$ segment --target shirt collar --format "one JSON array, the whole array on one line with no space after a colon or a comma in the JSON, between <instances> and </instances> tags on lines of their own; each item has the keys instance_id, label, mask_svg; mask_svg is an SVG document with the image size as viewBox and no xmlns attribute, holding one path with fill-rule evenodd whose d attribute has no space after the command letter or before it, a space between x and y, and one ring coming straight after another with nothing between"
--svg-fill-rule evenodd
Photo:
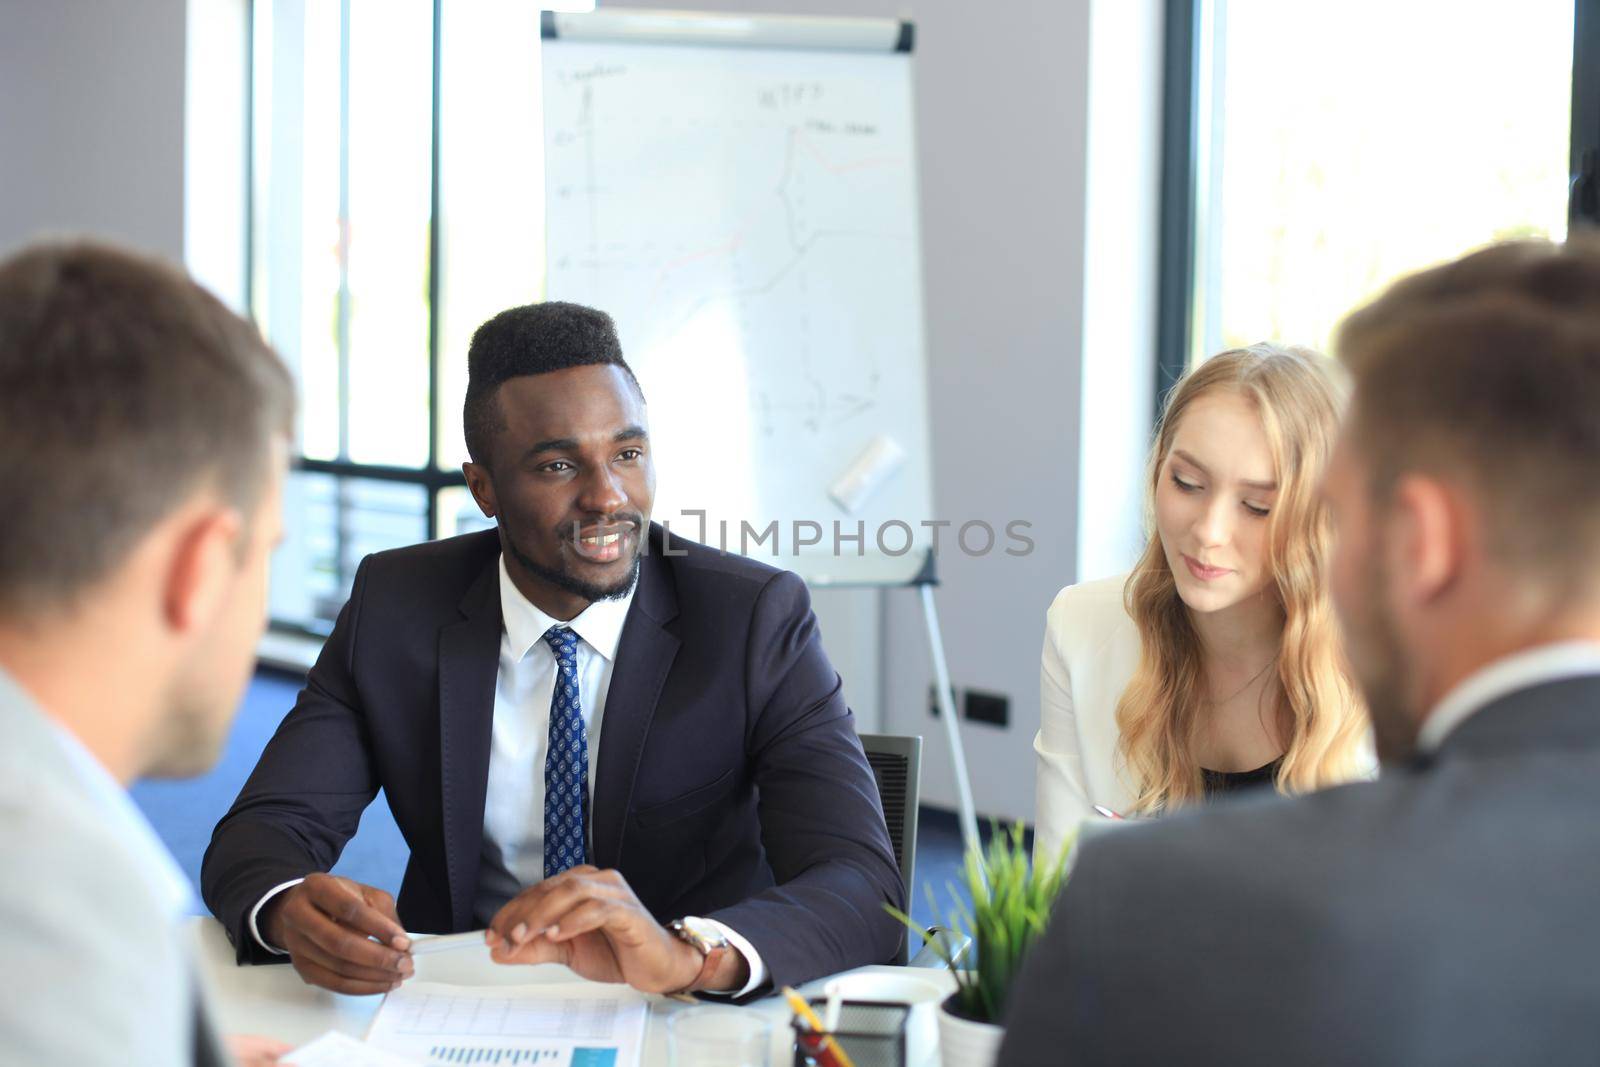
<instances>
[{"instance_id":1,"label":"shirt collar","mask_svg":"<svg viewBox=\"0 0 1600 1067\"><path fill-rule=\"evenodd\" d=\"M1447 736L1473 714L1502 697L1537 684L1600 673L1600 644L1587 641L1570 641L1537 646L1496 660L1463 680L1438 702L1423 723L1418 736L1418 748L1426 753L1437 750Z\"/></svg>"},{"instance_id":2,"label":"shirt collar","mask_svg":"<svg viewBox=\"0 0 1600 1067\"><path fill-rule=\"evenodd\" d=\"M622 597L593 602L574 619L564 622L548 615L523 596L510 579L503 553L499 561L499 584L504 630L514 659L520 662L534 645L542 642L543 635L552 626L566 626L573 630L584 642L610 662L614 663L622 632L638 582Z\"/></svg>"},{"instance_id":3,"label":"shirt collar","mask_svg":"<svg viewBox=\"0 0 1600 1067\"><path fill-rule=\"evenodd\" d=\"M0 696L9 691L14 700L45 723L76 779L81 792L100 813L116 838L131 851L161 904L174 919L180 919L196 910L194 894L190 882L154 829L124 788L70 730L42 710L34 700L4 672L0 669Z\"/></svg>"}]
</instances>

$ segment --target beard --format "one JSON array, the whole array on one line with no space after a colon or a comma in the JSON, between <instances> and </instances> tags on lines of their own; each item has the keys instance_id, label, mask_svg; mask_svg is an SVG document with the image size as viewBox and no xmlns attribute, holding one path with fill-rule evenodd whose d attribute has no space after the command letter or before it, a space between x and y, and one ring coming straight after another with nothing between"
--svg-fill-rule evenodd
<instances>
[{"instance_id":1,"label":"beard","mask_svg":"<svg viewBox=\"0 0 1600 1067\"><path fill-rule=\"evenodd\" d=\"M1406 659L1399 637L1398 627L1386 605L1385 591L1388 587L1387 566L1377 557L1369 570L1359 617L1351 618L1346 630L1349 656L1353 670L1365 698L1373 726L1379 760L1386 765L1399 765L1409 760L1415 755L1419 725L1408 694L1413 688L1405 667Z\"/></svg>"},{"instance_id":2,"label":"beard","mask_svg":"<svg viewBox=\"0 0 1600 1067\"><path fill-rule=\"evenodd\" d=\"M640 533L634 555L627 572L621 579L609 586L587 581L562 568L544 566L521 550L512 531L501 525L503 547L527 572L556 587L590 602L622 598L632 590L637 580L640 568L640 554L643 548L645 531L644 522L639 522Z\"/></svg>"},{"instance_id":3,"label":"beard","mask_svg":"<svg viewBox=\"0 0 1600 1067\"><path fill-rule=\"evenodd\" d=\"M256 663L254 651L262 627L242 624L235 626L219 625L178 667L162 690L161 715L144 739L139 776L160 779L192 778L210 772L220 759L228 741L237 710L242 706Z\"/></svg>"},{"instance_id":4,"label":"beard","mask_svg":"<svg viewBox=\"0 0 1600 1067\"><path fill-rule=\"evenodd\" d=\"M232 715L223 713L202 697L190 693L173 695L168 702L168 711L151 739L141 776L158 779L185 779L200 776L210 771L220 758L228 736Z\"/></svg>"}]
</instances>

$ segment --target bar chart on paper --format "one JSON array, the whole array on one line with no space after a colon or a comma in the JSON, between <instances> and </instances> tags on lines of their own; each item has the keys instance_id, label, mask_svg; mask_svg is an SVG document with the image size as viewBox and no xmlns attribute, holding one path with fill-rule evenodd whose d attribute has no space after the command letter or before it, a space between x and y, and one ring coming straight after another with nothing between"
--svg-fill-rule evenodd
<instances>
[{"instance_id":1,"label":"bar chart on paper","mask_svg":"<svg viewBox=\"0 0 1600 1067\"><path fill-rule=\"evenodd\" d=\"M436 1045L429 1049L428 1060L429 1064L507 1065L522 1065L547 1064L552 1066L566 1064L570 1067L616 1067L616 1049L604 1049L574 1048L569 1054L549 1049L522 1050L465 1045Z\"/></svg>"},{"instance_id":2,"label":"bar chart on paper","mask_svg":"<svg viewBox=\"0 0 1600 1067\"><path fill-rule=\"evenodd\" d=\"M369 1044L436 1067L468 1065L567 1067L634 1067L638 1062L648 1010L646 999L628 988L579 983L479 987L413 982L387 996L366 1038Z\"/></svg>"}]
</instances>

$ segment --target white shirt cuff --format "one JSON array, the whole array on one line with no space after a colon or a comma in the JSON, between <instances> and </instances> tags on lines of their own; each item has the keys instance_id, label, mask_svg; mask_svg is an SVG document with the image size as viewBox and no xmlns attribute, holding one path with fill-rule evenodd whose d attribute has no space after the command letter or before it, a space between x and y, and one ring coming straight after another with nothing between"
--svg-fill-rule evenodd
<instances>
[{"instance_id":1,"label":"white shirt cuff","mask_svg":"<svg viewBox=\"0 0 1600 1067\"><path fill-rule=\"evenodd\" d=\"M304 878L297 878L277 885L270 890L258 901L249 914L248 919L249 932L259 946L271 954L282 956L289 955L287 951L275 947L266 942L258 928L258 916L264 905L277 894L304 881Z\"/></svg>"},{"instance_id":2,"label":"white shirt cuff","mask_svg":"<svg viewBox=\"0 0 1600 1067\"><path fill-rule=\"evenodd\" d=\"M703 921L714 927L725 937L732 947L740 953L746 961L750 975L749 980L743 988L736 991L699 990L702 994L715 996L742 997L752 992L767 981L768 973L763 961L750 942L728 926L714 919L703 919Z\"/></svg>"}]
</instances>

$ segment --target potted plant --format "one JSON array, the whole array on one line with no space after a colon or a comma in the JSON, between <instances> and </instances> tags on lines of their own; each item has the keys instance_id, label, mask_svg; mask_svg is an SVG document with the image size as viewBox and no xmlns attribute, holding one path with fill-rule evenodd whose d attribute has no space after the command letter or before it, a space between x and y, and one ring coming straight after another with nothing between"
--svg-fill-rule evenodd
<instances>
[{"instance_id":1,"label":"potted plant","mask_svg":"<svg viewBox=\"0 0 1600 1067\"><path fill-rule=\"evenodd\" d=\"M1056 860L1036 870L1031 863L1021 823L1016 823L1005 833L997 825L981 855L975 847L966 854L961 880L971 902L970 907L954 886L950 886L951 907L943 916L943 925L971 938L977 957L971 968L962 969L946 941L924 930L904 912L891 911L939 955L955 978L958 990L942 1003L939 1018L941 1059L944 1067L993 1067L1004 1032L1001 1025L1012 986L1030 947L1042 933L1064 879L1070 843Z\"/></svg>"}]
</instances>

